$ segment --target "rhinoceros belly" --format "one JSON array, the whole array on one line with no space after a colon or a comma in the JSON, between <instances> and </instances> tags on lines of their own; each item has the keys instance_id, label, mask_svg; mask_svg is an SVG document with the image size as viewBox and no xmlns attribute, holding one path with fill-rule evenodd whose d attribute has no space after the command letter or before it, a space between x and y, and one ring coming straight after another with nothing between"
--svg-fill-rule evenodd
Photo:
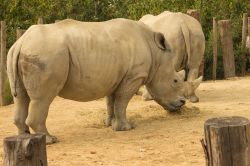
<instances>
[{"instance_id":1,"label":"rhinoceros belly","mask_svg":"<svg viewBox=\"0 0 250 166\"><path fill-rule=\"evenodd\" d=\"M125 75L127 70L128 66L126 62L128 57L121 54L116 53L116 51L111 49L103 48L105 49L96 49L87 53L89 54L81 53L85 56L78 55L75 59L73 58L70 64L70 68L67 80L64 87L58 95L62 97L68 99L79 101L89 101L104 97L112 93L117 87Z\"/></svg>"}]
</instances>

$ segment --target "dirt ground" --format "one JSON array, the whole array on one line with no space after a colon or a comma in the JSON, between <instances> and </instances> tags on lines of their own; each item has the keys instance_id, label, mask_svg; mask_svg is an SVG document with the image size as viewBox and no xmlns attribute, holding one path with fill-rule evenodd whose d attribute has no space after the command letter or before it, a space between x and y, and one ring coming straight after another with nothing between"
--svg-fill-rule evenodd
<instances>
[{"instance_id":1,"label":"dirt ground","mask_svg":"<svg viewBox=\"0 0 250 166\"><path fill-rule=\"evenodd\" d=\"M50 132L58 137L60 141L59 143L47 146L47 153L49 166L70 166L108 165L150 166L158 165L173 166L200 166L205 165L203 150L200 143L200 139L204 137L203 132L203 127L205 120L213 117L224 116L231 116L235 115L250 118L250 76L243 78L235 78L231 80L217 81L215 82L211 81L202 83L197 93L200 98L200 102L195 104L189 103L178 113L168 113L153 101L149 102L142 101L139 96L135 96L130 102L127 111L128 119L133 122L136 126L134 130L122 132L115 132L110 128L106 128L103 123L106 115L105 99L83 103L58 98L52 103L47 121L47 126ZM16 129L12 122L12 115L13 105L0 108L0 163L3 163L3 152L2 141L4 137L11 136L16 134Z\"/></svg>"}]
</instances>

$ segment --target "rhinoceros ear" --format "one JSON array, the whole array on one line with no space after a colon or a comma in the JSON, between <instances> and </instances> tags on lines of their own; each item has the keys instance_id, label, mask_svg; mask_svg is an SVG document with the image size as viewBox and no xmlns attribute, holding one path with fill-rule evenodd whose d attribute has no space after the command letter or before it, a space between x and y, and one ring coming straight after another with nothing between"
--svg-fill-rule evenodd
<instances>
[{"instance_id":1,"label":"rhinoceros ear","mask_svg":"<svg viewBox=\"0 0 250 166\"><path fill-rule=\"evenodd\" d=\"M168 43L165 39L164 35L163 34L159 32L155 32L154 35L154 39L156 44L160 49L170 52L171 51L170 47Z\"/></svg>"}]
</instances>

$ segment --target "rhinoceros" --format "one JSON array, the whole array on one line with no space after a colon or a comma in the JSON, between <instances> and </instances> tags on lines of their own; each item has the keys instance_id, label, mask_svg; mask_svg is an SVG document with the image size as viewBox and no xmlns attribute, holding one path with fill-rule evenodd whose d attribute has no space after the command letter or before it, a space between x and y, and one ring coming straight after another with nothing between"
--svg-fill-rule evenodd
<instances>
[{"instance_id":1,"label":"rhinoceros","mask_svg":"<svg viewBox=\"0 0 250 166\"><path fill-rule=\"evenodd\" d=\"M199 98L196 96L195 91L201 82L203 77L198 77L199 66L200 66L204 54L205 46L205 38L200 24L197 20L190 16L179 12L175 13L166 11L156 16L152 15L146 15L142 17L139 21L143 22L154 30L163 33L170 46L172 53L174 57L174 63L176 71L183 69L188 69L187 76L186 89L185 93L186 97L192 102L198 102ZM148 100L152 98L149 94L148 95L146 90L144 94L144 99Z\"/></svg>"},{"instance_id":2,"label":"rhinoceros","mask_svg":"<svg viewBox=\"0 0 250 166\"><path fill-rule=\"evenodd\" d=\"M46 121L49 107L55 97L59 96L66 99L85 102L101 98L107 96L107 107L108 115L106 121L107 127L112 125L112 129L116 131L129 130L133 127L128 122L126 118L126 108L131 98L141 85L146 85L150 93L154 98L156 102L166 109L171 110L178 110L186 103L181 91L183 87L185 71L176 72L174 68L172 56L168 54L171 51L167 42L161 33L155 32L142 23L135 21L123 19L115 19L103 22L84 22L68 19L53 24L37 25L31 26L25 33L11 48L8 53L7 60L7 71L14 100L15 105L14 122L18 129L19 134L29 132L29 126L36 133L40 132L46 134L46 143L56 143L57 138L49 134L46 127Z\"/></svg>"}]
</instances>

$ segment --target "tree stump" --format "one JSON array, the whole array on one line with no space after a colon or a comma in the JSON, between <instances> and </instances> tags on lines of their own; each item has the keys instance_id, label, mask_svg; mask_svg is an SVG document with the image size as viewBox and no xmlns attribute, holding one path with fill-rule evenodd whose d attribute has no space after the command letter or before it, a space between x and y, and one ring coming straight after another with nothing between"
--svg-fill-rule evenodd
<instances>
[{"instance_id":1,"label":"tree stump","mask_svg":"<svg viewBox=\"0 0 250 166\"><path fill-rule=\"evenodd\" d=\"M232 36L231 29L230 20L222 20L218 21L219 32L222 46L223 57L224 75L225 78L234 77L235 75L235 62L233 46Z\"/></svg>"},{"instance_id":2,"label":"tree stump","mask_svg":"<svg viewBox=\"0 0 250 166\"><path fill-rule=\"evenodd\" d=\"M206 121L204 127L205 132L205 136L206 146L204 143L203 146L204 148L208 166L250 166L250 121L246 118L234 116L235 117L229 117L213 118Z\"/></svg>"},{"instance_id":3,"label":"tree stump","mask_svg":"<svg viewBox=\"0 0 250 166\"><path fill-rule=\"evenodd\" d=\"M12 137L8 137L4 139L4 162L3 166L47 166L46 142L46 136L42 134L31 134L33 135L28 134L25 134L21 135Z\"/></svg>"}]
</instances>

